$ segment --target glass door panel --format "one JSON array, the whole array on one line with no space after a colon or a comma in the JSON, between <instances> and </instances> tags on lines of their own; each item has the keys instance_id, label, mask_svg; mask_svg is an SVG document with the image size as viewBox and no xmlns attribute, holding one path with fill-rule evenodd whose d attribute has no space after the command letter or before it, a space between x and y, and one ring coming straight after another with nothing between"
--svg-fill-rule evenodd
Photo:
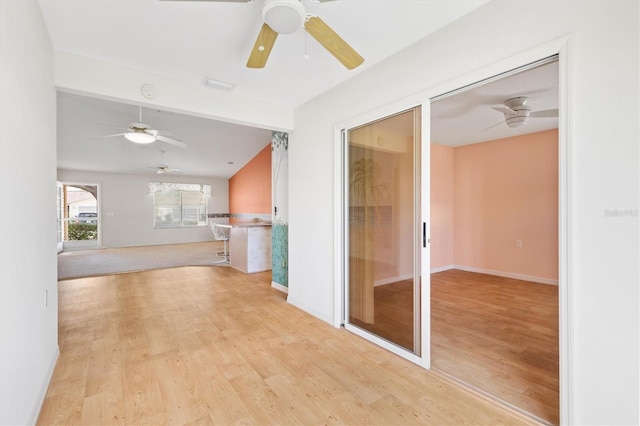
<instances>
[{"instance_id":1,"label":"glass door panel","mask_svg":"<svg viewBox=\"0 0 640 426\"><path fill-rule=\"evenodd\" d=\"M347 322L418 355L420 351L420 287L418 233L419 207L419 135L420 109L413 109L408 111L352 129L347 131L346 201L348 205L346 221L347 254Z\"/></svg>"}]
</instances>

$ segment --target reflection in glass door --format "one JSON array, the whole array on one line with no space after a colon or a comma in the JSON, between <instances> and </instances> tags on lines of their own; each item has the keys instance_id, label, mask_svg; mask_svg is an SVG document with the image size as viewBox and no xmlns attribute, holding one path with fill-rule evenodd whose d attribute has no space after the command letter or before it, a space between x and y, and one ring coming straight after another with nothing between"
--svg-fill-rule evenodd
<instances>
[{"instance_id":1,"label":"reflection in glass door","mask_svg":"<svg viewBox=\"0 0 640 426\"><path fill-rule=\"evenodd\" d=\"M346 324L356 327L420 356L420 253L419 242L420 194L419 190L420 109L417 108L346 131L345 151L346 163L345 177L346 231L346 293L347 308Z\"/></svg>"}]
</instances>

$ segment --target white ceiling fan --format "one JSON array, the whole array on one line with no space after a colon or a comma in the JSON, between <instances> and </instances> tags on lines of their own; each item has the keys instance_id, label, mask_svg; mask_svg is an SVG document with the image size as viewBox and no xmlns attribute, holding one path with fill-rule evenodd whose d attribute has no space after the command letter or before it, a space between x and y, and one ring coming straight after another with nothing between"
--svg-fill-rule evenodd
<instances>
[{"instance_id":1,"label":"white ceiling fan","mask_svg":"<svg viewBox=\"0 0 640 426\"><path fill-rule=\"evenodd\" d=\"M319 17L307 12L301 0L263 0L262 11L263 23L253 47L246 65L249 68L263 68L266 64L271 51L279 34L288 34L303 28L348 69L354 69L364 62L363 57L359 54ZM258 0L203 0L214 2L257 3ZM307 0L312 3L321 3L334 0Z\"/></svg>"},{"instance_id":2,"label":"white ceiling fan","mask_svg":"<svg viewBox=\"0 0 640 426\"><path fill-rule=\"evenodd\" d=\"M165 162L164 157L166 151L162 150L158 150L162 153L162 162L160 165L156 166L152 166L148 167L148 168L156 170L156 174L175 173L184 173L182 170L169 167Z\"/></svg>"},{"instance_id":3,"label":"white ceiling fan","mask_svg":"<svg viewBox=\"0 0 640 426\"><path fill-rule=\"evenodd\" d=\"M554 109L535 111L531 111L530 106L526 104L529 100L529 97L523 96L517 96L509 99L505 101L503 106L491 107L497 111L503 113L504 117L504 122L508 127L513 128L524 126L530 118L551 118L558 117L558 109ZM503 123L503 121L495 124L486 129L487 130Z\"/></svg>"},{"instance_id":4,"label":"white ceiling fan","mask_svg":"<svg viewBox=\"0 0 640 426\"><path fill-rule=\"evenodd\" d=\"M130 141L139 144L149 144L158 141L162 142L182 148L186 148L187 144L174 138L172 134L166 131L152 129L148 124L142 122L142 107L139 105L139 121L129 124L126 129L121 129L125 132L99 137L102 138L123 136Z\"/></svg>"}]
</instances>

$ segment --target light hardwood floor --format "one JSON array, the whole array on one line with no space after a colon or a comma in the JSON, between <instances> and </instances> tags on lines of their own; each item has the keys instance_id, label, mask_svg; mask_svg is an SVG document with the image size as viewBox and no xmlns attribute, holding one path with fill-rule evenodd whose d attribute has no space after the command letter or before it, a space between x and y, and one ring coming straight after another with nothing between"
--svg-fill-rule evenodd
<instances>
[{"instance_id":1,"label":"light hardwood floor","mask_svg":"<svg viewBox=\"0 0 640 426\"><path fill-rule=\"evenodd\" d=\"M432 367L439 369L456 378L553 424L559 424L559 360L558 319L558 287L458 270L450 270L431 275L431 345Z\"/></svg>"},{"instance_id":2,"label":"light hardwood floor","mask_svg":"<svg viewBox=\"0 0 640 426\"><path fill-rule=\"evenodd\" d=\"M522 424L530 421L493 403L434 373L429 372L341 329L337 329L287 304L283 294L270 288L270 273L247 275L229 268L189 267L64 281L59 282L59 340L61 352L37 424L281 424Z\"/></svg>"},{"instance_id":3,"label":"light hardwood floor","mask_svg":"<svg viewBox=\"0 0 640 426\"><path fill-rule=\"evenodd\" d=\"M558 299L558 287L470 272L451 270L431 275L431 366L470 386L527 412L549 423L559 424L559 404ZM375 324L352 323L402 347L413 349L413 285L409 280L375 287Z\"/></svg>"}]
</instances>

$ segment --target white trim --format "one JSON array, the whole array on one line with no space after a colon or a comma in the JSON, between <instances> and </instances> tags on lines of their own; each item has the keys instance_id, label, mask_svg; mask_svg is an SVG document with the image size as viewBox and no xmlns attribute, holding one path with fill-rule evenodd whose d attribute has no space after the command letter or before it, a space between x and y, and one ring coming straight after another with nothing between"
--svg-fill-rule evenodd
<instances>
[{"instance_id":1,"label":"white trim","mask_svg":"<svg viewBox=\"0 0 640 426\"><path fill-rule=\"evenodd\" d=\"M420 351L423 368L431 369L431 275L426 272L431 270L431 152L431 96L423 100L421 108L420 155L420 198L415 201L420 203L420 222L418 231L420 242L418 249L420 253L420 323Z\"/></svg>"},{"instance_id":2,"label":"white trim","mask_svg":"<svg viewBox=\"0 0 640 426\"><path fill-rule=\"evenodd\" d=\"M334 256L333 260L334 264L334 308L333 323L334 327L340 327L343 322L343 310L346 303L343 299L344 271L343 272L344 251L343 242L344 212L346 208L342 199L343 191L343 166L342 129L347 127L337 125L334 129L334 157L333 161L334 179L334 195L333 199L334 209L333 250Z\"/></svg>"},{"instance_id":3,"label":"white trim","mask_svg":"<svg viewBox=\"0 0 640 426\"><path fill-rule=\"evenodd\" d=\"M445 271L453 269L455 269L455 265L451 264L447 265L445 265L437 267L431 268L430 271L431 274Z\"/></svg>"},{"instance_id":4,"label":"white trim","mask_svg":"<svg viewBox=\"0 0 640 426\"><path fill-rule=\"evenodd\" d=\"M60 352L58 344L56 346L53 355L49 363L49 367L46 375L39 389L37 401L28 424L36 424L37 420L38 419L49 387Z\"/></svg>"},{"instance_id":5,"label":"white trim","mask_svg":"<svg viewBox=\"0 0 640 426\"><path fill-rule=\"evenodd\" d=\"M102 190L101 183L96 183L81 181L68 181L62 180L61 183L66 186L73 186L77 187L78 185L89 186L94 186L97 188L96 211L98 215L97 220L97 240L85 240L88 241L95 241L91 246L84 246L80 245L76 246L72 245L68 245L69 241L63 241L63 251L68 251L92 249L98 249L102 248L102 228L103 230L102 221L103 216L102 207Z\"/></svg>"},{"instance_id":6,"label":"white trim","mask_svg":"<svg viewBox=\"0 0 640 426\"><path fill-rule=\"evenodd\" d=\"M468 272L480 273L502 277L526 281L543 284L554 285L558 286L558 280L551 279L521 274L501 271L493 270L471 266L459 265L453 265L453 269L461 270Z\"/></svg>"},{"instance_id":7,"label":"white trim","mask_svg":"<svg viewBox=\"0 0 640 426\"><path fill-rule=\"evenodd\" d=\"M403 275L386 278L374 281L374 287L385 285L411 279L413 279L413 274L405 274Z\"/></svg>"},{"instance_id":8,"label":"white trim","mask_svg":"<svg viewBox=\"0 0 640 426\"><path fill-rule=\"evenodd\" d=\"M529 275L508 272L486 269L477 267L453 264L431 268L430 274L456 269L469 272L481 273L508 278L509 278L549 285L557 285L559 284L558 280L533 276Z\"/></svg>"},{"instance_id":9,"label":"white trim","mask_svg":"<svg viewBox=\"0 0 640 426\"><path fill-rule=\"evenodd\" d=\"M347 323L344 328L348 331L353 333L374 344L416 364L423 366L423 360L418 356L406 349L396 345L365 330Z\"/></svg>"},{"instance_id":10,"label":"white trim","mask_svg":"<svg viewBox=\"0 0 640 426\"><path fill-rule=\"evenodd\" d=\"M277 290L286 294L288 294L288 287L285 286L280 284L273 281L271 283L271 287Z\"/></svg>"},{"instance_id":11,"label":"white trim","mask_svg":"<svg viewBox=\"0 0 640 426\"><path fill-rule=\"evenodd\" d=\"M333 323L331 318L322 314L316 310L310 307L291 298L289 295L286 302L301 310L329 324Z\"/></svg>"},{"instance_id":12,"label":"white trim","mask_svg":"<svg viewBox=\"0 0 640 426\"><path fill-rule=\"evenodd\" d=\"M570 78L571 62L571 37L567 36L556 42L559 59L559 119L558 154L559 160L558 191L559 209L558 213L559 287L559 400L560 424L574 424L574 404L570 397L575 389L571 366L574 358L572 352L573 344L572 340L573 332L572 312L573 260L571 243L572 237L573 198L571 176L572 172L571 149L571 129L569 101L571 93L571 82Z\"/></svg>"}]
</instances>

